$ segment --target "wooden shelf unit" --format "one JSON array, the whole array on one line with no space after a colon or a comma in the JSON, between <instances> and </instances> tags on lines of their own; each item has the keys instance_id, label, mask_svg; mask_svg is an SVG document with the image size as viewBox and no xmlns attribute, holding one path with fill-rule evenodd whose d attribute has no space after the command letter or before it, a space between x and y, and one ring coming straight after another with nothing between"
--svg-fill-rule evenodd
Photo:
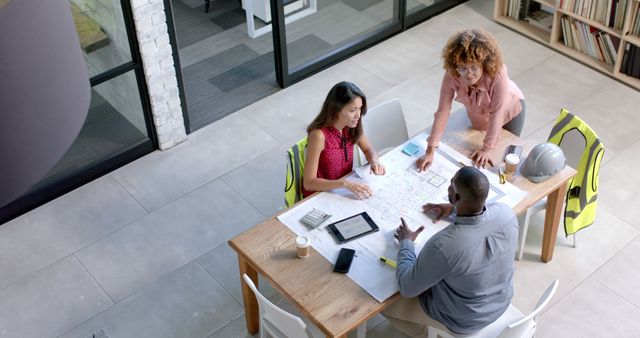
<instances>
[{"instance_id":1,"label":"wooden shelf unit","mask_svg":"<svg viewBox=\"0 0 640 338\"><path fill-rule=\"evenodd\" d=\"M640 79L634 78L620 72L623 57L626 43L640 46L640 37L629 34L633 20L632 16L636 7L640 5L640 0L630 0L624 14L625 20L621 31L572 12L559 8L559 0L531 0L549 7L554 8L552 30L548 31L525 21L515 19L506 15L508 0L495 0L494 15L494 20L499 23L538 42L545 44L558 51L574 59L626 84L640 91ZM564 46L561 18L566 15L572 19L588 25L620 39L616 57L615 64L610 65L578 50Z\"/></svg>"}]
</instances>

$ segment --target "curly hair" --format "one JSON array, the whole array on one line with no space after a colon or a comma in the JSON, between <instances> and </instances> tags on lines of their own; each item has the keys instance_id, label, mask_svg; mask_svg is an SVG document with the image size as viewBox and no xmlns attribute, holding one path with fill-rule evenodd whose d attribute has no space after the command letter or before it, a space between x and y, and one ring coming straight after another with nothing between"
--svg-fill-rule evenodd
<instances>
[{"instance_id":1,"label":"curly hair","mask_svg":"<svg viewBox=\"0 0 640 338\"><path fill-rule=\"evenodd\" d=\"M494 77L496 73L500 71L503 63L502 53L495 38L489 33L483 30L477 29L470 29L461 31L451 36L442 51L442 56L444 64L443 68L456 77L461 77L457 70L460 65L477 62L483 64L483 72L490 77Z\"/></svg>"},{"instance_id":2,"label":"curly hair","mask_svg":"<svg viewBox=\"0 0 640 338\"><path fill-rule=\"evenodd\" d=\"M348 128L347 136L352 143L356 143L363 133L362 120L367 111L367 102L366 97L360 88L351 82L343 81L333 86L327 95L320 112L307 128L308 133L316 129L320 129L330 125L336 121L341 110L352 101L359 97L362 101L362 105L360 115L360 120L355 128Z\"/></svg>"}]
</instances>

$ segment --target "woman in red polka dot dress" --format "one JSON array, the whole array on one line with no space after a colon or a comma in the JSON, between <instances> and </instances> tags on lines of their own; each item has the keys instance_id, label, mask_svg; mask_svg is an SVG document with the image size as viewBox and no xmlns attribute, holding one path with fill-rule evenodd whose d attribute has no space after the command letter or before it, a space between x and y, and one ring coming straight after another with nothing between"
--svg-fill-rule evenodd
<instances>
[{"instance_id":1,"label":"woman in red polka dot dress","mask_svg":"<svg viewBox=\"0 0 640 338\"><path fill-rule=\"evenodd\" d=\"M384 166L379 162L377 154L363 132L361 117L366 114L367 109L366 98L362 91L354 84L349 82L340 82L330 90L319 114L307 128L308 134L307 154L305 160L303 182L303 194L305 198L316 191L326 191L338 188L346 188L360 198L369 198L373 192L367 184L347 180L343 177L352 171L354 145L357 144L363 152L371 165L372 172L377 175L382 175L386 172Z\"/></svg>"}]
</instances>

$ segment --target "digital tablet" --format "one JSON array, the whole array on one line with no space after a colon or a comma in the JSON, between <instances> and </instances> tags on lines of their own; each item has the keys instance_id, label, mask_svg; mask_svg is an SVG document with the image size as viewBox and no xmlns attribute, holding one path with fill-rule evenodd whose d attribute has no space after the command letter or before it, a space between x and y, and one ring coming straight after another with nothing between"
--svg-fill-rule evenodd
<instances>
[{"instance_id":1,"label":"digital tablet","mask_svg":"<svg viewBox=\"0 0 640 338\"><path fill-rule=\"evenodd\" d=\"M379 228L365 211L361 213L333 223L327 226L329 231L340 244L357 238L369 233L378 231Z\"/></svg>"}]
</instances>

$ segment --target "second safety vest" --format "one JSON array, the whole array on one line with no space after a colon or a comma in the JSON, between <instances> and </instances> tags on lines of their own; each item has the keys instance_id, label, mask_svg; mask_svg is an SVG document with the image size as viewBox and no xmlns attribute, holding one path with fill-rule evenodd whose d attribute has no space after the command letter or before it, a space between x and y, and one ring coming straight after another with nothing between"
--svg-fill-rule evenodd
<instances>
[{"instance_id":1,"label":"second safety vest","mask_svg":"<svg viewBox=\"0 0 640 338\"><path fill-rule=\"evenodd\" d=\"M564 224L565 232L567 236L575 233L579 230L592 224L595 220L596 213L599 177L599 170L602 159L604 155L604 146L600 141L597 135L587 124L578 117L572 114L567 109L562 109L551 132L548 141L561 147L563 137L569 132L574 130L580 133L584 137L585 143L585 147L578 164L576 176L568 183L568 189L566 198Z\"/></svg>"},{"instance_id":2,"label":"second safety vest","mask_svg":"<svg viewBox=\"0 0 640 338\"><path fill-rule=\"evenodd\" d=\"M286 179L284 193L285 206L290 207L299 201L303 199L302 190L302 184L307 143L307 137L305 137L290 148L287 152L287 160Z\"/></svg>"}]
</instances>

